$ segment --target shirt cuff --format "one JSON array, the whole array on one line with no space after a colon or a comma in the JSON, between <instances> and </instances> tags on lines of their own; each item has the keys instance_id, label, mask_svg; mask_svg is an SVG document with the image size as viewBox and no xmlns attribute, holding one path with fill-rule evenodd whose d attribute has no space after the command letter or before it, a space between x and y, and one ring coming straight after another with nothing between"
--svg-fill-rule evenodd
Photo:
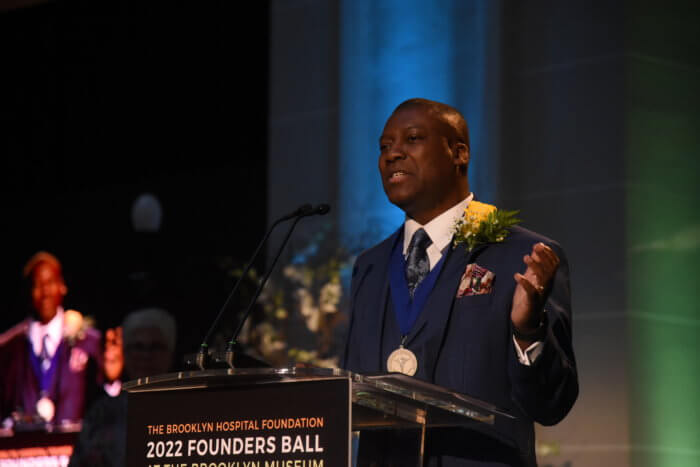
<instances>
[{"instance_id":1,"label":"shirt cuff","mask_svg":"<svg viewBox=\"0 0 700 467\"><path fill-rule=\"evenodd\" d=\"M120 394L122 385L121 381L117 379L117 380L114 381L110 383L105 383L104 385L104 389L107 394L112 397L116 397Z\"/></svg>"},{"instance_id":2,"label":"shirt cuff","mask_svg":"<svg viewBox=\"0 0 700 467\"><path fill-rule=\"evenodd\" d=\"M533 343L529 346L523 351L517 343L515 336L513 336L513 341L518 359L520 363L526 366L531 366L539 356L542 351L542 341L537 341Z\"/></svg>"}]
</instances>

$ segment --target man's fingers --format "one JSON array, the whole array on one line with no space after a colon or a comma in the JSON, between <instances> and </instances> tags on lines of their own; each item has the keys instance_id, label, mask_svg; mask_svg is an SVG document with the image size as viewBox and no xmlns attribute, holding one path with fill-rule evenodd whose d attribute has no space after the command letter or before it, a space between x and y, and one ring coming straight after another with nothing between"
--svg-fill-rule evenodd
<instances>
[{"instance_id":1,"label":"man's fingers","mask_svg":"<svg viewBox=\"0 0 700 467\"><path fill-rule=\"evenodd\" d=\"M518 284L520 284L525 290L528 296L532 296L536 294L540 294L543 289L541 286L539 287L534 284L523 275L519 273L514 274L514 278Z\"/></svg>"},{"instance_id":2,"label":"man's fingers","mask_svg":"<svg viewBox=\"0 0 700 467\"><path fill-rule=\"evenodd\" d=\"M118 327L113 329L109 329L105 331L105 358L108 360L112 360L118 356L122 353L123 339L122 327Z\"/></svg>"},{"instance_id":3,"label":"man's fingers","mask_svg":"<svg viewBox=\"0 0 700 467\"><path fill-rule=\"evenodd\" d=\"M123 336L123 330L120 326L115 328L111 328L106 330L105 332L105 336L106 340L110 340L121 341Z\"/></svg>"},{"instance_id":4,"label":"man's fingers","mask_svg":"<svg viewBox=\"0 0 700 467\"><path fill-rule=\"evenodd\" d=\"M558 267L560 260L554 251L548 246L541 242L534 245L531 254L523 259L530 271L526 271L526 276L532 280L532 275L536 276L536 285L540 285L547 286L551 280ZM527 274L530 272L534 274Z\"/></svg>"},{"instance_id":5,"label":"man's fingers","mask_svg":"<svg viewBox=\"0 0 700 467\"><path fill-rule=\"evenodd\" d=\"M517 274L513 277L523 288L530 297L535 295L542 296L545 290L549 285L559 264L559 259L555 252L548 246L541 242L533 245L531 254L523 256L523 262L526 264L527 268L524 274Z\"/></svg>"},{"instance_id":6,"label":"man's fingers","mask_svg":"<svg viewBox=\"0 0 700 467\"><path fill-rule=\"evenodd\" d=\"M540 270L539 276L545 278L554 270L554 267L549 258L548 258L543 254L538 254L537 252L533 252L530 257L535 265L539 266Z\"/></svg>"},{"instance_id":7,"label":"man's fingers","mask_svg":"<svg viewBox=\"0 0 700 467\"><path fill-rule=\"evenodd\" d=\"M534 250L530 256L536 262L541 265L543 269L547 271L551 271L555 269L555 264L552 258L545 253L547 252L542 251L538 251Z\"/></svg>"},{"instance_id":8,"label":"man's fingers","mask_svg":"<svg viewBox=\"0 0 700 467\"><path fill-rule=\"evenodd\" d=\"M528 274L528 271L526 271L526 277L533 282L535 286L545 285L551 275L552 274L548 273L542 263L531 256L527 254L523 259L528 268L533 274Z\"/></svg>"},{"instance_id":9,"label":"man's fingers","mask_svg":"<svg viewBox=\"0 0 700 467\"><path fill-rule=\"evenodd\" d=\"M536 252L539 257L544 261L551 265L554 270L559 264L559 258L552 248L540 242L540 243L533 245L533 252Z\"/></svg>"}]
</instances>

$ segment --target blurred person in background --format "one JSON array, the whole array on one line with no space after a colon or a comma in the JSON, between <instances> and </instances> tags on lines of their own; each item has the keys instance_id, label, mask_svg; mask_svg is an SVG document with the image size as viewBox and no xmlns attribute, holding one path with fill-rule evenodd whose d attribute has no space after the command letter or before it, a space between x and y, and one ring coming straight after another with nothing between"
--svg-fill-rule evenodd
<instances>
[{"instance_id":1,"label":"blurred person in background","mask_svg":"<svg viewBox=\"0 0 700 467\"><path fill-rule=\"evenodd\" d=\"M0 386L0 417L5 427L20 425L41 427L48 423L66 425L81 421L87 406L101 393L101 387L119 378L123 364L121 350L113 339L107 339L103 353L100 332L92 327L91 321L75 310L64 310L63 301L68 291L63 276L61 263L54 255L41 251L32 256L24 267L23 274L30 288L32 315L0 335L0 372L2 379Z\"/></svg>"},{"instance_id":2,"label":"blurred person in background","mask_svg":"<svg viewBox=\"0 0 700 467\"><path fill-rule=\"evenodd\" d=\"M149 308L132 312L126 316L120 331L115 331L115 338L119 343L123 343L124 367L124 380L135 379L165 373L172 369L174 359L176 336L176 323L171 314L164 310L156 308ZM122 391L115 397L106 396L99 399L89 411L83 422L83 427L71 458L69 466L74 467L82 466L99 467L124 466L126 445L127 407L126 393Z\"/></svg>"}]
</instances>

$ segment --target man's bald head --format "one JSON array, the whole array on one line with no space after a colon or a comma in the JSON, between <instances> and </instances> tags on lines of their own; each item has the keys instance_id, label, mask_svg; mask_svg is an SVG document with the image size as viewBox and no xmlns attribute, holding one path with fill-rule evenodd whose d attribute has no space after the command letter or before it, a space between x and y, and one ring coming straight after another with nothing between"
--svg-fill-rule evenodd
<instances>
[{"instance_id":1,"label":"man's bald head","mask_svg":"<svg viewBox=\"0 0 700 467\"><path fill-rule=\"evenodd\" d=\"M406 109L419 107L424 109L434 116L441 119L446 123L454 130L457 141L465 144L470 150L469 133L466 120L459 110L447 104L422 98L412 98L400 103L395 109L393 114Z\"/></svg>"},{"instance_id":2,"label":"man's bald head","mask_svg":"<svg viewBox=\"0 0 700 467\"><path fill-rule=\"evenodd\" d=\"M467 174L469 160L468 131L463 117L457 110L447 105L423 99L411 99L399 105L387 121L379 140L380 154L378 165L385 192L390 202L402 209L407 215L423 225L467 197L470 193Z\"/></svg>"},{"instance_id":3,"label":"man's bald head","mask_svg":"<svg viewBox=\"0 0 700 467\"><path fill-rule=\"evenodd\" d=\"M38 319L45 324L49 322L56 315L58 308L62 305L63 299L67 292L67 288L64 281L61 269L61 264L55 256L46 252L38 252L26 263L23 273L31 282L31 293L32 303Z\"/></svg>"},{"instance_id":4,"label":"man's bald head","mask_svg":"<svg viewBox=\"0 0 700 467\"><path fill-rule=\"evenodd\" d=\"M52 254L45 251L39 251L30 258L25 265L23 269L23 276L26 278L31 278L35 268L39 265L44 263L49 265L54 268L58 275L62 275L62 269L61 264L57 257Z\"/></svg>"}]
</instances>

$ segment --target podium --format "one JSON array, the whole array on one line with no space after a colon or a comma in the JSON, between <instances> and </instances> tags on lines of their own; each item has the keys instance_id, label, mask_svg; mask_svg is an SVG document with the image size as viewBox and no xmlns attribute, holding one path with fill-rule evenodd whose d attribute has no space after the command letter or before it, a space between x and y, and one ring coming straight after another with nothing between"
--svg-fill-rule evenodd
<instances>
[{"instance_id":1,"label":"podium","mask_svg":"<svg viewBox=\"0 0 700 467\"><path fill-rule=\"evenodd\" d=\"M431 430L460 429L502 444L507 449L515 449L515 442L501 434L511 432L506 425L516 422L514 417L485 402L401 374L361 375L337 369L286 368L282 369L221 369L172 373L130 381L124 387L128 394L127 465L155 467L321 467L378 465L423 466L426 450L426 440ZM400 441L388 446L383 436L388 434ZM353 450L353 440L359 437L360 450Z\"/></svg>"},{"instance_id":2,"label":"podium","mask_svg":"<svg viewBox=\"0 0 700 467\"><path fill-rule=\"evenodd\" d=\"M58 467L67 466L73 450L73 446L78 437L78 431L67 431L49 432L45 430L39 431L21 431L13 432L3 428L0 432L0 467L9 466L35 466Z\"/></svg>"}]
</instances>

